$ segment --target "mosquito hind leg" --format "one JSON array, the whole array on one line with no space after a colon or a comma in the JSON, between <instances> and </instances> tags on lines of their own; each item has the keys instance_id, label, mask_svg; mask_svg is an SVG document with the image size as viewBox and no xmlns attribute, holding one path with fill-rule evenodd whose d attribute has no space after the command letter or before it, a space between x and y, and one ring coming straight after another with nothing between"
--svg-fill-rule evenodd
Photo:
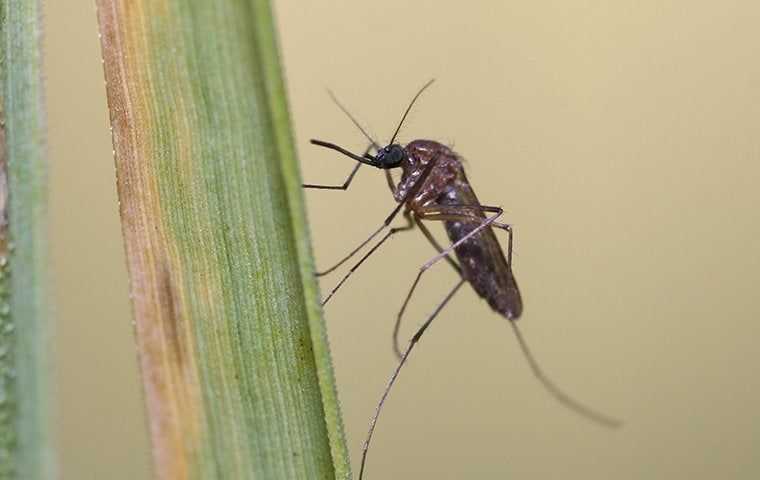
<instances>
[{"instance_id":1,"label":"mosquito hind leg","mask_svg":"<svg viewBox=\"0 0 760 480\"><path fill-rule=\"evenodd\" d=\"M414 219L415 223L419 228L423 234L436 251L441 253L445 250L441 246L433 236L430 231L420 219L419 217L415 216ZM452 259L450 255L446 255L445 259L450 266L456 271L458 275L461 275L461 269L454 259Z\"/></svg>"},{"instance_id":2,"label":"mosquito hind leg","mask_svg":"<svg viewBox=\"0 0 760 480\"><path fill-rule=\"evenodd\" d=\"M598 411L582 403L565 392L544 372L523 336L515 320L509 320L509 324L512 329L519 346L534 376L545 389L561 404L577 414L605 427L612 428L617 428L621 426L623 422L618 419ZM508 232L507 262L510 269L512 268L513 230L510 225L495 225L495 227L500 228Z\"/></svg>"},{"instance_id":3,"label":"mosquito hind leg","mask_svg":"<svg viewBox=\"0 0 760 480\"><path fill-rule=\"evenodd\" d=\"M506 231L508 236L507 253L507 264L511 271L512 267L513 241L514 232L511 224L506 224L496 223L493 225L495 228L499 228Z\"/></svg>"},{"instance_id":4,"label":"mosquito hind leg","mask_svg":"<svg viewBox=\"0 0 760 480\"><path fill-rule=\"evenodd\" d=\"M518 342L520 348L534 376L550 395L561 404L572 411L596 423L609 428L617 428L623 423L619 420L597 411L582 403L562 390L543 370L531 351L520 330L515 319L509 319L509 323ZM477 220L479 217L482 222L482 217L473 216L467 211L500 211L500 207L470 207L466 206L442 207L431 207L422 218L428 220ZM508 236L507 257L508 268L512 268L513 239L514 233L511 225L501 223L493 221L490 226L507 231ZM420 275L419 274L411 291L416 287ZM449 248L455 248L456 244Z\"/></svg>"},{"instance_id":5,"label":"mosquito hind leg","mask_svg":"<svg viewBox=\"0 0 760 480\"><path fill-rule=\"evenodd\" d=\"M399 334L402 316L400 313L396 319L392 336L392 343L394 352L399 360L402 358L402 353L399 342ZM433 236L427 227L420 221L419 217L415 216L414 219L416 225L422 232L431 245L440 253L444 250ZM461 269L454 259L453 260L449 254L445 258L447 262L455 271L461 278Z\"/></svg>"},{"instance_id":6,"label":"mosquito hind leg","mask_svg":"<svg viewBox=\"0 0 760 480\"><path fill-rule=\"evenodd\" d=\"M406 362L411 352L431 323L459 289L465 282L464 278L460 278L456 285L452 288L446 296L411 339L409 344L402 355L399 363L391 376L378 404L370 423L370 428L362 448L362 458L359 476L359 480L362 480L370 443L380 414L383 406L398 376L401 369Z\"/></svg>"},{"instance_id":7,"label":"mosquito hind leg","mask_svg":"<svg viewBox=\"0 0 760 480\"><path fill-rule=\"evenodd\" d=\"M504 212L500 207L476 206L464 211L470 213L453 213L455 207L434 207L423 209L415 213L415 219L423 232L439 253L421 267L398 313L393 333L393 347L397 357L401 358L401 352L398 340L399 331L403 316L414 292L422 276L432 265L445 258L461 276L461 269L449 256L456 246L471 238L488 226L494 224L496 219ZM420 224L419 220L448 220L453 219L465 219L482 223L462 238L445 249L440 247L427 229ZM493 216L486 219L478 214L484 211L493 212ZM465 207L456 207L460 209Z\"/></svg>"},{"instance_id":8,"label":"mosquito hind leg","mask_svg":"<svg viewBox=\"0 0 760 480\"><path fill-rule=\"evenodd\" d=\"M428 213L423 214L424 220L435 220L444 221L448 220L471 221L483 221L479 213L491 212L501 214L502 210L501 207L491 206L474 206L462 205L460 206L441 206L431 207ZM492 227L501 229L506 231L508 235L507 258L507 263L510 268L512 267L513 239L514 234L512 225L494 221L491 224Z\"/></svg>"}]
</instances>

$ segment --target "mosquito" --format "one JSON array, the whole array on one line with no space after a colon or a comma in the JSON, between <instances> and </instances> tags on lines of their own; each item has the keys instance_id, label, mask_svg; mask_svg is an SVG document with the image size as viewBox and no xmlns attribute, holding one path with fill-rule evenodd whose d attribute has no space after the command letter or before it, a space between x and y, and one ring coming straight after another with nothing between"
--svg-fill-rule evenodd
<instances>
[{"instance_id":1,"label":"mosquito","mask_svg":"<svg viewBox=\"0 0 760 480\"><path fill-rule=\"evenodd\" d=\"M514 231L511 225L498 221L504 212L500 206L481 205L465 174L461 158L450 148L433 140L415 140L403 146L395 142L402 126L417 99L435 80L431 80L419 89L408 105L388 144L381 147L330 91L332 99L369 141L369 147L359 155L333 143L312 139L312 144L339 152L357 162L342 185L303 184L304 188L347 191L361 165L368 165L385 171L387 183L397 204L379 227L366 239L333 266L316 274L322 276L332 272L354 257L384 231L384 235L356 262L322 301L326 305L351 275L393 235L411 230L416 226L438 253L420 267L398 313L393 331L393 347L399 362L392 374L374 412L362 450L359 480L363 479L370 443L380 414L389 394L410 354L436 317L465 283L469 283L475 292L486 301L493 310L508 320L532 373L550 394L566 407L603 426L615 428L621 425L620 421L589 408L562 391L543 371L530 350L516 323L523 310L522 299L513 274L512 261ZM404 349L400 348L399 330L404 313L423 275L438 261L446 261L460 278L412 337ZM451 244L444 248L436 240L424 222L442 222ZM507 237L506 257L493 229L504 231ZM407 224L396 227L390 226L400 212ZM401 169L401 178L396 184L390 172L394 169Z\"/></svg>"}]
</instances>

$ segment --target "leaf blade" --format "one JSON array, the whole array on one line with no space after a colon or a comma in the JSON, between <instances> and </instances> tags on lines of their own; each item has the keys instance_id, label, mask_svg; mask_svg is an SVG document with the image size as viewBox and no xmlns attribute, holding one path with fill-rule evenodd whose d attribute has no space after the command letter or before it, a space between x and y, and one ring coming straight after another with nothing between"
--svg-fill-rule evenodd
<instances>
[{"instance_id":1,"label":"leaf blade","mask_svg":"<svg viewBox=\"0 0 760 480\"><path fill-rule=\"evenodd\" d=\"M158 473L161 478L330 478L350 476L327 347L316 295L297 170L268 2L227 1L217 5L192 0L135 2L100 0L98 5L116 155L119 193L136 320L136 328Z\"/></svg>"}]
</instances>

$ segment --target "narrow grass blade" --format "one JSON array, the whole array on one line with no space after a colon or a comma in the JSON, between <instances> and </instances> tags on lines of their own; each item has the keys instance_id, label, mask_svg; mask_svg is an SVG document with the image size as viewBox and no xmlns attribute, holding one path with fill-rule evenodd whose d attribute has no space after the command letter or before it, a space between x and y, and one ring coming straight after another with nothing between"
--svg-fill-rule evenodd
<instances>
[{"instance_id":1,"label":"narrow grass blade","mask_svg":"<svg viewBox=\"0 0 760 480\"><path fill-rule=\"evenodd\" d=\"M117 171L117 184L130 274L136 333L158 478L244 479L322 479L351 477L323 321L320 311L294 149L270 7L265 0L97 0Z\"/></svg>"},{"instance_id":2,"label":"narrow grass blade","mask_svg":"<svg viewBox=\"0 0 760 480\"><path fill-rule=\"evenodd\" d=\"M44 135L44 116L41 73L39 2L35 0L0 0L0 479L44 479L53 477L48 423L47 384L49 380L46 256L46 173Z\"/></svg>"}]
</instances>

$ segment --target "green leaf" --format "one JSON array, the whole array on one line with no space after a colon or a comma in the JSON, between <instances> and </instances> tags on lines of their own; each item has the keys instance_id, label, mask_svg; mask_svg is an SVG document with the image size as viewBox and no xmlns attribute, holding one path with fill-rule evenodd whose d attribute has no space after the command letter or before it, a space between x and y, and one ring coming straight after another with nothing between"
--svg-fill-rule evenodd
<instances>
[{"instance_id":1,"label":"green leaf","mask_svg":"<svg viewBox=\"0 0 760 480\"><path fill-rule=\"evenodd\" d=\"M35 0L0 0L0 320L0 479L35 479L52 478L52 464L49 443L47 402L48 360L47 328L48 324L46 277L46 198L44 130L44 116L41 73L39 2Z\"/></svg>"},{"instance_id":2,"label":"green leaf","mask_svg":"<svg viewBox=\"0 0 760 480\"><path fill-rule=\"evenodd\" d=\"M324 324L320 309L298 171L270 5L264 0L97 0L117 171L117 182L130 277L137 341L158 478L342 479L351 477Z\"/></svg>"}]
</instances>

